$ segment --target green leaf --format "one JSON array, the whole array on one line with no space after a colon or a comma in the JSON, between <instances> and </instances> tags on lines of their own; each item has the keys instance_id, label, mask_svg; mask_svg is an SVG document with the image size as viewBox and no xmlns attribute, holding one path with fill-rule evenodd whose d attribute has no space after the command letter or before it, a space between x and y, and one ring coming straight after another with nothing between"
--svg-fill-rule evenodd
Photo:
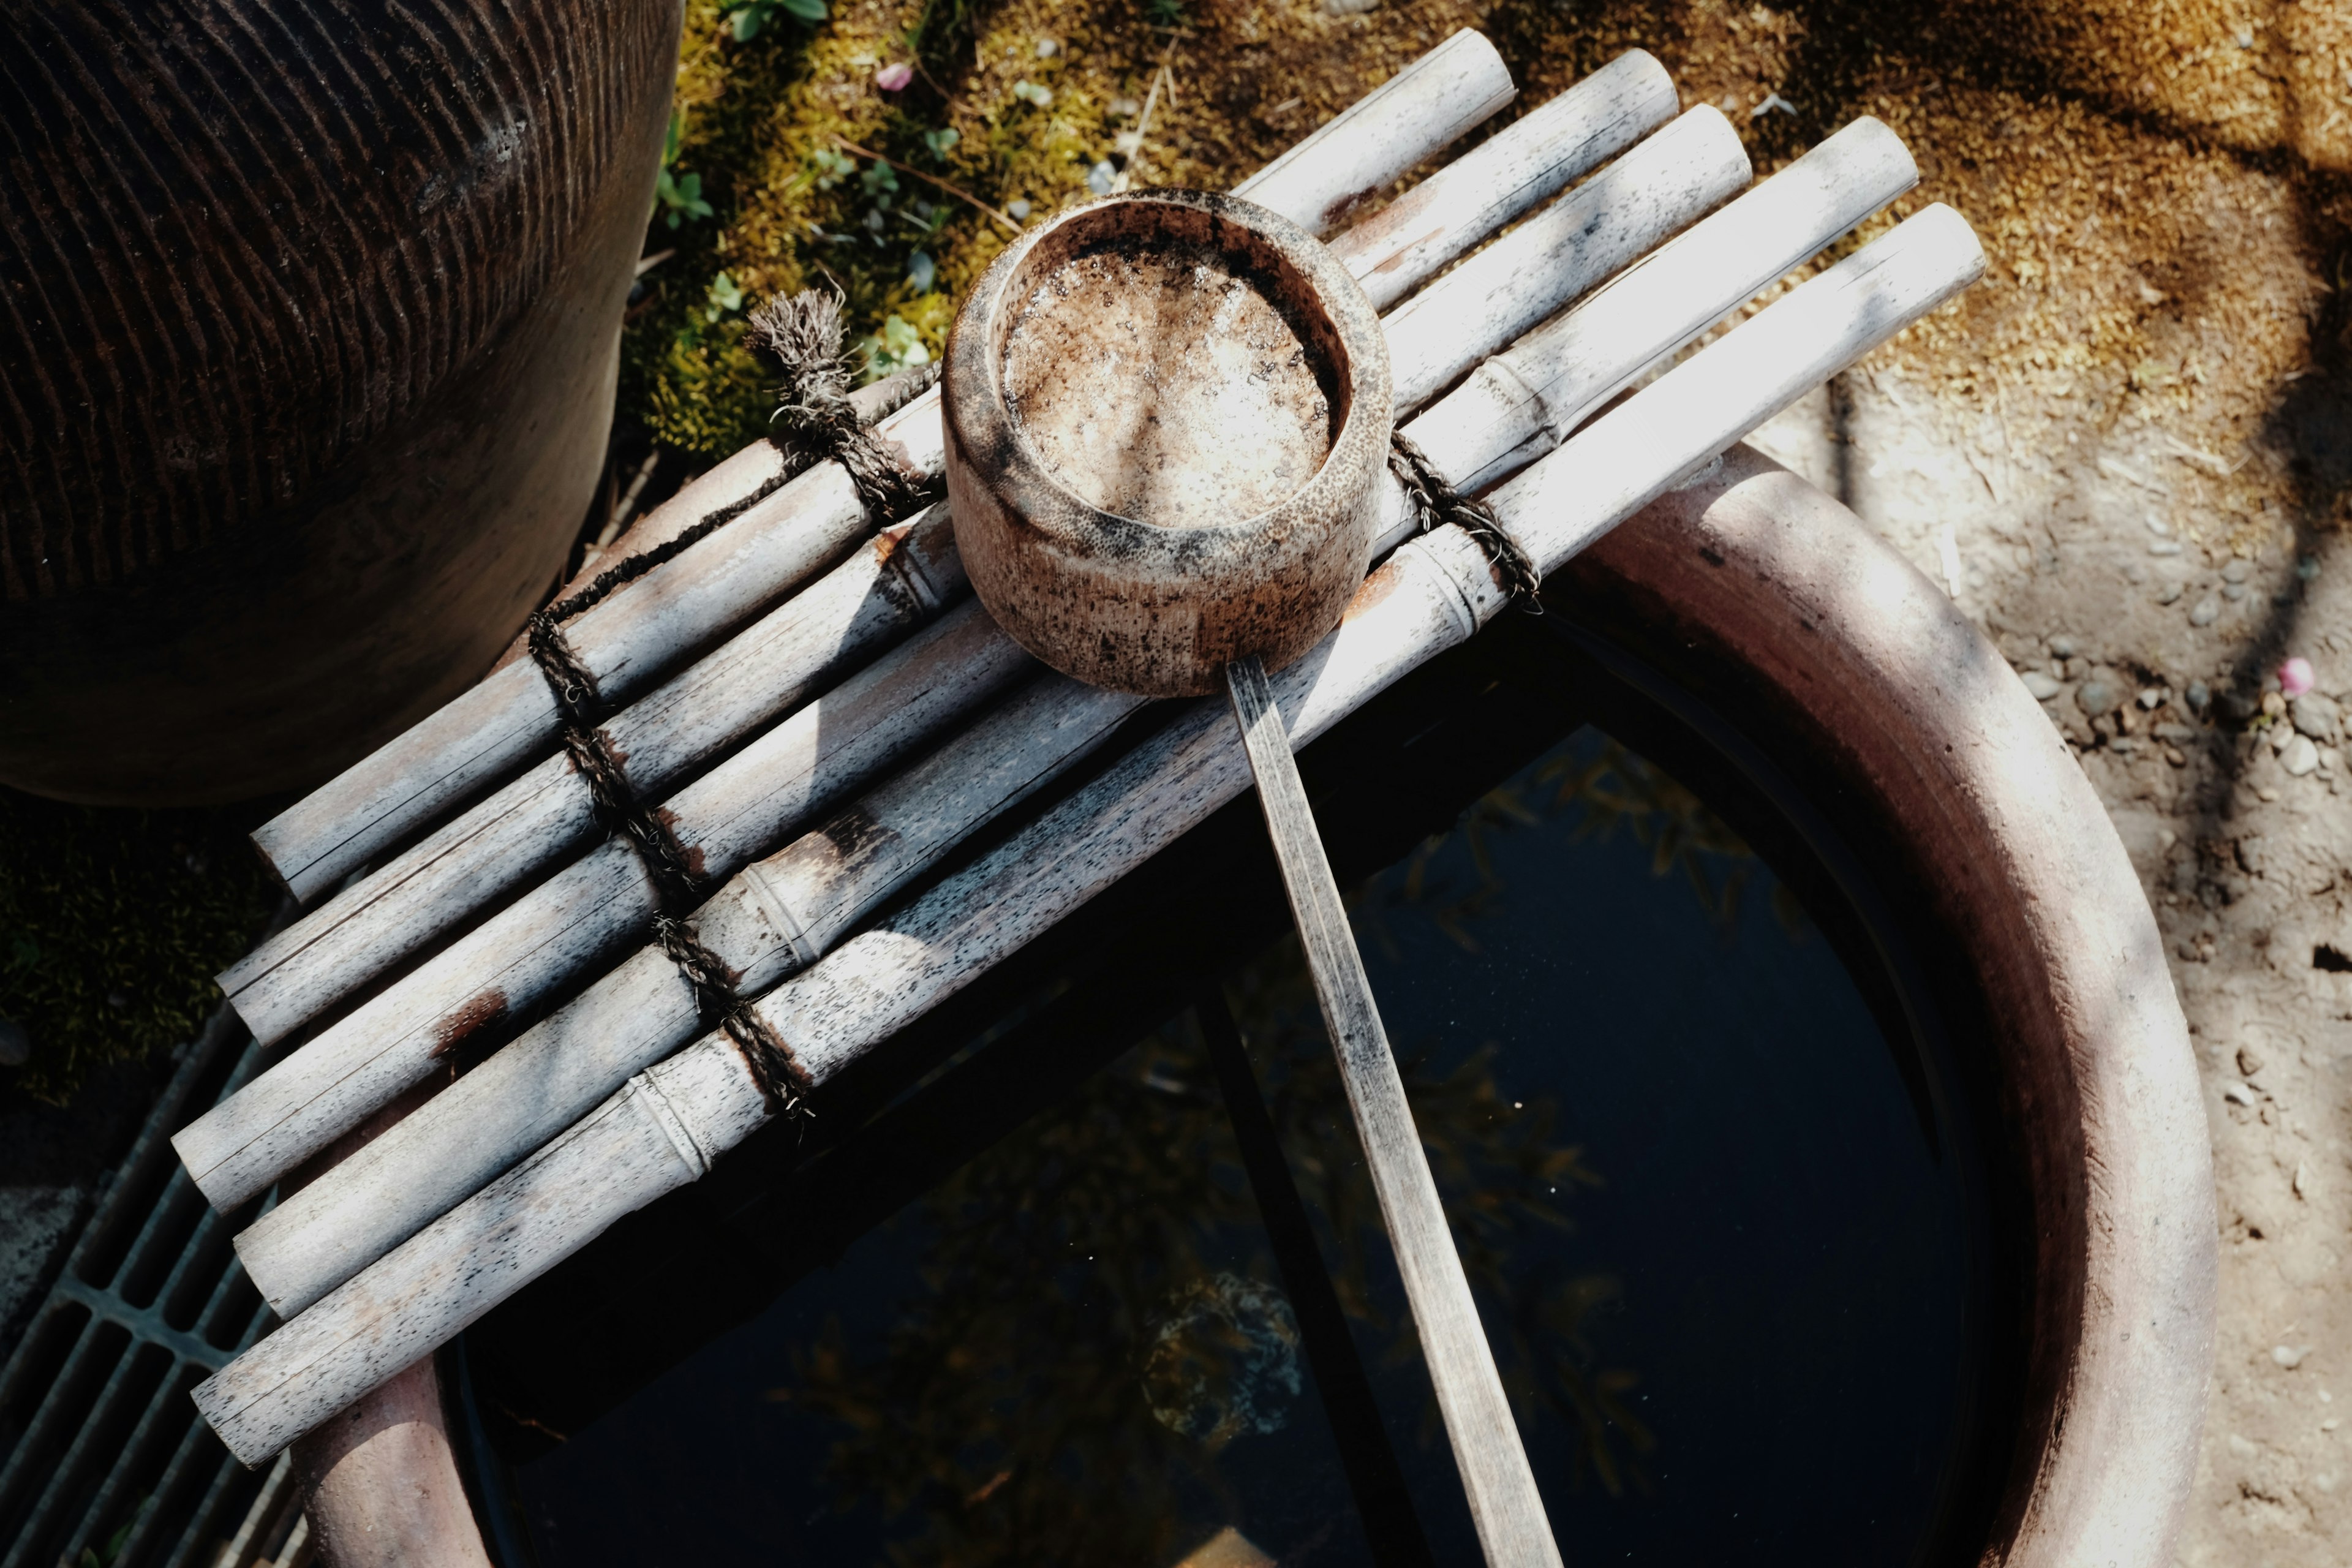
<instances>
[{"instance_id":1,"label":"green leaf","mask_svg":"<svg viewBox=\"0 0 2352 1568\"><path fill-rule=\"evenodd\" d=\"M946 155L961 140L960 131L950 127L924 132L923 139L935 161L944 161Z\"/></svg>"},{"instance_id":2,"label":"green leaf","mask_svg":"<svg viewBox=\"0 0 2352 1568\"><path fill-rule=\"evenodd\" d=\"M743 291L728 272L721 271L711 280L707 291L708 305L705 313L706 321L715 323L721 316L740 309L744 298Z\"/></svg>"},{"instance_id":3,"label":"green leaf","mask_svg":"<svg viewBox=\"0 0 2352 1568\"><path fill-rule=\"evenodd\" d=\"M824 0L777 0L777 4L783 9L803 21L814 24L826 20L828 11Z\"/></svg>"},{"instance_id":4,"label":"green leaf","mask_svg":"<svg viewBox=\"0 0 2352 1568\"><path fill-rule=\"evenodd\" d=\"M758 34L764 20L768 7L765 4L755 3L741 6L731 15L732 35L738 42L748 41Z\"/></svg>"}]
</instances>

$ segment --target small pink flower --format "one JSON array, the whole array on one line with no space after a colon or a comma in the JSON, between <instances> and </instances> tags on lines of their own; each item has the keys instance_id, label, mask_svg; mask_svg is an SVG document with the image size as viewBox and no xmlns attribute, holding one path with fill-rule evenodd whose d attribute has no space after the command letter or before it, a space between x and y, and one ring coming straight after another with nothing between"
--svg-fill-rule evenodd
<instances>
[{"instance_id":1,"label":"small pink flower","mask_svg":"<svg viewBox=\"0 0 2352 1568\"><path fill-rule=\"evenodd\" d=\"M882 91L896 92L905 89L910 83L914 74L910 65L903 62L895 62L882 67L876 73L875 83Z\"/></svg>"},{"instance_id":2,"label":"small pink flower","mask_svg":"<svg viewBox=\"0 0 2352 1568\"><path fill-rule=\"evenodd\" d=\"M2311 689L2315 682L2314 671L2308 660L2300 657L2287 658L2280 667L2278 672L2283 695L2290 699L2301 696Z\"/></svg>"}]
</instances>

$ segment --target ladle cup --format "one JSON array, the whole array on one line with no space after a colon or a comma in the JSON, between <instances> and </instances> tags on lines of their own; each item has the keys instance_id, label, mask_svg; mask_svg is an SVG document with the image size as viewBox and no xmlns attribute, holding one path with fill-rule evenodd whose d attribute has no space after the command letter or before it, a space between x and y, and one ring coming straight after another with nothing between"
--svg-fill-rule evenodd
<instances>
[{"instance_id":1,"label":"ladle cup","mask_svg":"<svg viewBox=\"0 0 2352 1568\"><path fill-rule=\"evenodd\" d=\"M979 598L1008 634L1047 665L1090 684L1155 697L1228 693L1487 1563L1557 1566L1560 1560L1465 1279L1267 678L1328 636L1365 579L1390 447L1392 403L1386 343L1373 306L1328 252L1298 226L1246 201L1192 191L1152 190L1081 205L1023 235L985 273L955 321L941 381L947 477L959 552Z\"/></svg>"}]
</instances>

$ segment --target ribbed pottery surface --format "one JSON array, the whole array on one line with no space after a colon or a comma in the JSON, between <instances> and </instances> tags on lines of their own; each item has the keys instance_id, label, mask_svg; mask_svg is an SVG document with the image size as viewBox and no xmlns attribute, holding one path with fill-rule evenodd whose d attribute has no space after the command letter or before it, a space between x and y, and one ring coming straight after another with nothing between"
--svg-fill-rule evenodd
<instances>
[{"instance_id":1,"label":"ribbed pottery surface","mask_svg":"<svg viewBox=\"0 0 2352 1568\"><path fill-rule=\"evenodd\" d=\"M285 662L364 635L370 615L418 621L437 596L502 623L407 638L383 674L412 689L475 675L562 560L536 538L516 561L478 545L465 570L499 591L423 586L452 567L435 533L548 533L553 525L499 511L524 474L434 428L464 402L466 423L510 420L509 440L556 439L581 421L573 407L610 377L610 342L648 203L678 17L662 0L492 5L124 3L11 5L0 17L0 594L11 605L51 605L0 634L17 738L0 742L0 778L63 794L144 799L156 759L121 758L112 776L51 754L96 743L75 712L174 730L187 698L126 701L120 688L154 675L186 683L180 656L215 626L258 614L285 618L284 635L194 660L222 690L194 702L210 724L246 728L247 775L302 776L323 763L268 763L283 747L251 710L300 710L330 733L313 751L349 752L340 700L288 688ZM369 686L329 651L320 672L349 699ZM421 516L446 490L459 491L439 524ZM575 525L593 472L569 485ZM591 328L597 356L562 340ZM404 481L423 487L396 506L381 504ZM237 690L247 666L275 687Z\"/></svg>"}]
</instances>

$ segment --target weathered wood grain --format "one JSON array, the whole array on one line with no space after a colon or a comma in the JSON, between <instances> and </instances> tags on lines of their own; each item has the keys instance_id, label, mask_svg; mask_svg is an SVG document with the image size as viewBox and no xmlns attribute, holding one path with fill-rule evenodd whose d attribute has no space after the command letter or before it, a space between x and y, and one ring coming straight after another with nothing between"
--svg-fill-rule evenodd
<instances>
[{"instance_id":1,"label":"weathered wood grain","mask_svg":"<svg viewBox=\"0 0 2352 1568\"><path fill-rule=\"evenodd\" d=\"M1294 917L1294 921L1412 1314L1419 1340L1486 1563L1556 1568L1561 1560L1432 1174L1336 880L1328 863L1266 670L1252 657L1227 668L1229 699Z\"/></svg>"},{"instance_id":2,"label":"weathered wood grain","mask_svg":"<svg viewBox=\"0 0 2352 1568\"><path fill-rule=\"evenodd\" d=\"M199 1407L238 1458L255 1464L449 1337L626 1213L688 1182L765 1118L765 1104L731 1042L714 1034L641 1076L538 1152L342 1285L197 1390ZM1225 715L1202 702L1005 843L770 994L759 1010L794 1050L800 1068L820 1083L1174 840L1248 786L1249 770ZM1785 405L1979 277L1984 256L1962 219L1937 205L1792 292L1585 429L1492 498L1501 521L1549 570ZM1421 662L1469 636L1506 602L1476 545L1450 526L1409 542L1371 575L1347 621L1318 649L1275 678L1276 696L1295 749ZM659 1089L665 1119L656 1123L638 1084Z\"/></svg>"},{"instance_id":3,"label":"weathered wood grain","mask_svg":"<svg viewBox=\"0 0 2352 1568\"><path fill-rule=\"evenodd\" d=\"M539 1145L550 1127L583 1113L628 1074L688 1042L698 1021L685 994L656 980L667 961L639 957L492 1059L517 1058L487 1078L481 1068L356 1159L273 1211L236 1241L250 1276L280 1312L296 1311ZM739 972L740 988L753 994L808 964L954 844L1091 750L1133 707L1075 684L1043 681L828 823L745 873L740 886L705 908L705 940ZM1677 304L1642 327L1622 322L1580 351L1580 334L1545 327L1542 353L1513 348L1528 380L1547 387L1570 375L1601 386L1621 384L1768 281L1757 268L1780 265L1792 242L1696 280L1714 289L1717 305ZM1412 428L1442 468L1474 463L1480 449L1452 443L1492 438L1477 422L1440 416L1456 402L1479 395L1465 386ZM1822 165L1801 163L1766 184L1790 181L1794 205L1812 214L1814 244L1796 249L1798 259L1851 226L1853 197L1822 207L1811 185ZM1546 405L1526 400L1507 406L1527 422L1503 444L1517 465L1540 455L1565 419L1545 424ZM1889 195L1908 182L1909 161L1899 149L1844 173ZM1750 242L1780 222L1783 205L1748 205L1741 226L1717 232L1726 244ZM1419 524L1392 488L1378 552L1396 549ZM732 899L764 912L759 919L711 918ZM1605 294L1570 311L1563 325L1601 309ZM519 1101L509 1089L527 1080L534 1098Z\"/></svg>"}]
</instances>

